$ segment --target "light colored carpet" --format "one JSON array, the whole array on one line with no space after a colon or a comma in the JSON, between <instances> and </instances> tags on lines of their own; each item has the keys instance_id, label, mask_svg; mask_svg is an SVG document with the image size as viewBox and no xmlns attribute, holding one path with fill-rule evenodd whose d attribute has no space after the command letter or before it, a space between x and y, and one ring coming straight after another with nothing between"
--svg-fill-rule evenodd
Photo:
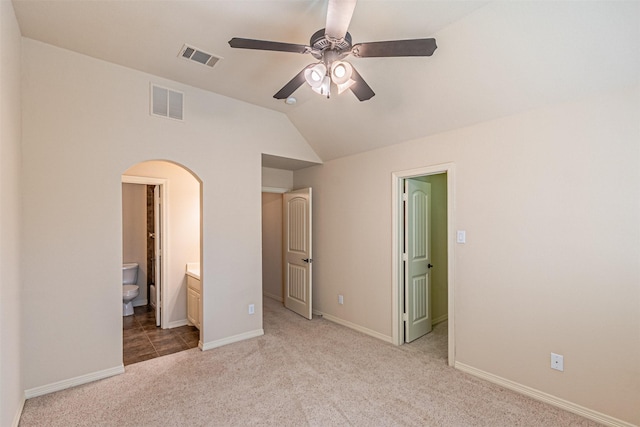
<instances>
[{"instance_id":1,"label":"light colored carpet","mask_svg":"<svg viewBox=\"0 0 640 427\"><path fill-rule=\"evenodd\" d=\"M266 297L264 307L264 336L204 352L194 349L127 366L125 374L28 400L25 405L19 426L225 426L266 425L291 426L597 426L593 422L462 373L446 365L446 324L438 325L432 333L411 344L397 347L320 318L306 320L282 308L281 304Z\"/></svg>"}]
</instances>

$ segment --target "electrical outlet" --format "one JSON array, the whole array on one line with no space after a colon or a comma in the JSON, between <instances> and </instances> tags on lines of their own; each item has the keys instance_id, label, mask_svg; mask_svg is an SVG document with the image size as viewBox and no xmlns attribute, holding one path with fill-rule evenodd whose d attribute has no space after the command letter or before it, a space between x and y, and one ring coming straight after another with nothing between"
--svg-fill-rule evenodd
<instances>
[{"instance_id":1,"label":"electrical outlet","mask_svg":"<svg viewBox=\"0 0 640 427\"><path fill-rule=\"evenodd\" d=\"M559 371L563 371L564 370L563 363L563 355L555 354L556 353L551 353L551 368Z\"/></svg>"},{"instance_id":2,"label":"electrical outlet","mask_svg":"<svg viewBox=\"0 0 640 427\"><path fill-rule=\"evenodd\" d=\"M253 315L255 312L255 305L253 304L249 304L248 309L248 314Z\"/></svg>"},{"instance_id":3,"label":"electrical outlet","mask_svg":"<svg viewBox=\"0 0 640 427\"><path fill-rule=\"evenodd\" d=\"M338 304L343 305L344 303L343 295L338 295Z\"/></svg>"}]
</instances>

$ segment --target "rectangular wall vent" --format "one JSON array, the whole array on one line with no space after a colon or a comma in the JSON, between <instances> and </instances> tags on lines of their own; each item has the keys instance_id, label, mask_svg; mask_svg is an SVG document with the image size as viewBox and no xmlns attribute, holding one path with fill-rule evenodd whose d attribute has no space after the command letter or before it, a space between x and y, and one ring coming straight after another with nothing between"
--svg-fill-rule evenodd
<instances>
[{"instance_id":1,"label":"rectangular wall vent","mask_svg":"<svg viewBox=\"0 0 640 427\"><path fill-rule=\"evenodd\" d=\"M212 67L222 58L209 53L203 51L199 49L185 44L180 51L179 56L184 59L196 62L200 64Z\"/></svg>"},{"instance_id":2,"label":"rectangular wall vent","mask_svg":"<svg viewBox=\"0 0 640 427\"><path fill-rule=\"evenodd\" d=\"M154 115L179 120L183 120L183 114L184 94L173 90L151 84L151 114Z\"/></svg>"}]
</instances>

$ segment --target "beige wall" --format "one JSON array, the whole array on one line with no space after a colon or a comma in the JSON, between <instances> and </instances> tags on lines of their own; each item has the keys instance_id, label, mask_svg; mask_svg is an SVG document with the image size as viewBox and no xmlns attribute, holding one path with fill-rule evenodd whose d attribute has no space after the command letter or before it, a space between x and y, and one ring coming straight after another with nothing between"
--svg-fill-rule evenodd
<instances>
[{"instance_id":1,"label":"beige wall","mask_svg":"<svg viewBox=\"0 0 640 427\"><path fill-rule=\"evenodd\" d=\"M282 194L274 193L262 193L262 266L263 294L271 298L283 301L283 279L282 270L283 266L282 251L282 207L283 201Z\"/></svg>"},{"instance_id":2,"label":"beige wall","mask_svg":"<svg viewBox=\"0 0 640 427\"><path fill-rule=\"evenodd\" d=\"M146 185L138 184L122 183L122 207L123 217L122 222L123 256L122 263L127 263L134 262L139 264L138 271L137 284L139 287L139 295L133 301L134 306L145 305L147 301L147 220Z\"/></svg>"},{"instance_id":3,"label":"beige wall","mask_svg":"<svg viewBox=\"0 0 640 427\"><path fill-rule=\"evenodd\" d=\"M200 196L201 190L199 181L190 172L175 164L163 161L150 161L137 164L126 170L124 175L167 179L167 185L167 249L165 259L167 274L162 284L165 288L162 292L165 299L165 327L175 327L187 324L187 302L186 263L200 263ZM215 285L215 281L208 282L204 281L202 286ZM142 197L146 204L146 194ZM146 275L145 280L138 283L146 283Z\"/></svg>"},{"instance_id":4,"label":"beige wall","mask_svg":"<svg viewBox=\"0 0 640 427\"><path fill-rule=\"evenodd\" d=\"M22 188L20 180L21 168L21 97L20 86L21 64L21 37L11 2L7 0L0 0L0 201L0 426L10 426L16 423L23 401L23 383L21 377L22 364L21 313L21 267L22 263L20 234L22 226L21 194Z\"/></svg>"},{"instance_id":5,"label":"beige wall","mask_svg":"<svg viewBox=\"0 0 640 427\"><path fill-rule=\"evenodd\" d=\"M640 88L635 86L619 92L605 93L593 98L529 112L329 162L293 173L295 187L314 187L314 308L390 337L391 333L391 173L450 162L455 163L454 229L466 230L468 243L454 247L455 325L455 361L602 413L640 425L640 338L640 197ZM565 370L561 373L549 368L551 351L564 355ZM337 293L344 293L344 306L337 305Z\"/></svg>"},{"instance_id":6,"label":"beige wall","mask_svg":"<svg viewBox=\"0 0 640 427\"><path fill-rule=\"evenodd\" d=\"M146 160L170 160L188 168L202 180L202 214L203 342L212 346L262 333L261 200L261 154L266 151L272 155L316 162L320 160L284 115L187 86L60 49L28 39L23 39L22 59L23 187L23 257L38 263L23 273L24 387L29 390L73 378L118 368L122 364L121 329L121 289L113 284L121 281L122 245L121 175L131 166ZM185 93L185 122L153 117L149 114L149 87L150 81ZM256 304L256 315L247 315L247 305Z\"/></svg>"},{"instance_id":7,"label":"beige wall","mask_svg":"<svg viewBox=\"0 0 640 427\"><path fill-rule=\"evenodd\" d=\"M263 188L289 189L293 189L293 171L277 169L274 168L262 167L262 182Z\"/></svg>"}]
</instances>

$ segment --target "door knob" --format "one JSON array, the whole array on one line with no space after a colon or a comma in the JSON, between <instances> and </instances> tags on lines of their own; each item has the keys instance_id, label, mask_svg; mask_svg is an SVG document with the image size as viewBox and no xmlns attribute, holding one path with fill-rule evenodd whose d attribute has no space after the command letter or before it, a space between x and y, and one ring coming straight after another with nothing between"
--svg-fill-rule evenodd
<instances>
[{"instance_id":1,"label":"door knob","mask_svg":"<svg viewBox=\"0 0 640 427\"><path fill-rule=\"evenodd\" d=\"M427 266L430 270L433 266L433 265L429 263Z\"/></svg>"},{"instance_id":2,"label":"door knob","mask_svg":"<svg viewBox=\"0 0 640 427\"><path fill-rule=\"evenodd\" d=\"M304 261L306 263L311 263L312 261L312 259L308 258L304 259L301 260Z\"/></svg>"}]
</instances>

